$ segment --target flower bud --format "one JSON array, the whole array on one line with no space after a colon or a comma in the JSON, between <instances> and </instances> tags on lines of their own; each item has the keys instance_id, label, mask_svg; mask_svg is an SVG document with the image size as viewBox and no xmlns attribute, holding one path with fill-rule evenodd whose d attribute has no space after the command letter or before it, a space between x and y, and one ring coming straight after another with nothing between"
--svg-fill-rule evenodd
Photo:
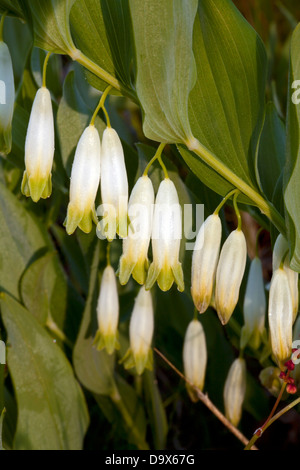
<instances>
[{"instance_id":1,"label":"flower bud","mask_svg":"<svg viewBox=\"0 0 300 470\"><path fill-rule=\"evenodd\" d=\"M287 274L290 288L291 292L293 307L293 322L297 318L299 300L298 287L298 273L290 268L289 247L286 238L280 233L276 240L273 251L273 260L272 258L273 272L274 272L278 269L284 257L283 268Z\"/></svg>"},{"instance_id":2,"label":"flower bud","mask_svg":"<svg viewBox=\"0 0 300 470\"><path fill-rule=\"evenodd\" d=\"M112 354L115 349L119 349L118 335L119 305L118 293L115 273L113 268L109 265L104 269L101 284L97 307L98 330L95 337L94 344L96 344L98 351L106 347L108 354Z\"/></svg>"},{"instance_id":3,"label":"flower bud","mask_svg":"<svg viewBox=\"0 0 300 470\"><path fill-rule=\"evenodd\" d=\"M150 289L157 280L159 286L161 290L166 291L170 289L174 281L177 283L179 292L184 290L184 284L182 267L179 261L179 253L182 234L182 215L177 192L174 184L169 178L165 178L160 184L156 198L154 210L152 234L152 241L153 261L149 269L146 284L146 289Z\"/></svg>"},{"instance_id":4,"label":"flower bud","mask_svg":"<svg viewBox=\"0 0 300 470\"><path fill-rule=\"evenodd\" d=\"M89 233L92 229L92 220L97 223L95 211L95 199L99 185L100 175L100 155L101 151L99 134L97 130L93 125L89 125L84 131L79 140L76 150L71 172L70 193L70 201L68 205L66 221L64 222L68 234L72 234L78 226L84 233Z\"/></svg>"},{"instance_id":5,"label":"flower bud","mask_svg":"<svg viewBox=\"0 0 300 470\"><path fill-rule=\"evenodd\" d=\"M124 362L124 367L127 369L135 367L138 374L142 374L145 368L152 370L153 362L153 355L151 345L154 328L154 317L152 299L150 291L146 291L144 285L140 290L135 302L134 308L131 316L129 330L130 344L130 348L124 357L121 362Z\"/></svg>"},{"instance_id":6,"label":"flower bud","mask_svg":"<svg viewBox=\"0 0 300 470\"><path fill-rule=\"evenodd\" d=\"M276 397L279 395L283 382L283 381L280 377L280 369L276 367L270 366L263 369L262 370L259 375L259 380L260 378L261 383L272 395Z\"/></svg>"},{"instance_id":7,"label":"flower bud","mask_svg":"<svg viewBox=\"0 0 300 470\"><path fill-rule=\"evenodd\" d=\"M14 106L15 92L13 70L11 58L9 50L6 44L2 41L0 41L0 152L7 154L11 151L12 139L12 135L11 130Z\"/></svg>"},{"instance_id":8,"label":"flower bud","mask_svg":"<svg viewBox=\"0 0 300 470\"><path fill-rule=\"evenodd\" d=\"M202 391L204 386L207 359L207 355L205 335L202 325L198 320L194 319L189 324L185 334L183 350L183 356L184 374L191 384L195 386ZM193 402L198 400L198 399L194 389L187 383L187 390Z\"/></svg>"},{"instance_id":9,"label":"flower bud","mask_svg":"<svg viewBox=\"0 0 300 470\"><path fill-rule=\"evenodd\" d=\"M119 278L121 284L123 285L127 283L131 274L136 281L141 284L145 283L148 266L148 261L147 254L150 241L152 226L154 198L154 192L152 183L149 177L145 175L138 179L132 191L129 202L128 211L130 222L128 229L128 235L123 241L123 253L120 259Z\"/></svg>"},{"instance_id":10,"label":"flower bud","mask_svg":"<svg viewBox=\"0 0 300 470\"><path fill-rule=\"evenodd\" d=\"M287 275L283 268L278 268L273 274L270 287L268 313L270 334L272 351L279 365L283 370L285 361L286 361L290 358L292 350L292 336L293 314L293 309L292 298Z\"/></svg>"},{"instance_id":11,"label":"flower bud","mask_svg":"<svg viewBox=\"0 0 300 470\"><path fill-rule=\"evenodd\" d=\"M262 268L261 262L259 258L255 257L252 261L250 266L244 300L243 311L245 324L242 329L241 342L241 347L243 350L248 342L253 349L258 349L262 339L266 340L265 320L266 304L266 299L264 287Z\"/></svg>"},{"instance_id":12,"label":"flower bud","mask_svg":"<svg viewBox=\"0 0 300 470\"><path fill-rule=\"evenodd\" d=\"M30 196L35 203L41 198L47 198L51 195L52 189L51 175L54 153L54 125L51 98L49 90L45 87L41 87L37 92L33 103L28 126L25 145L25 164L26 170L24 171L21 189L23 194L28 197Z\"/></svg>"},{"instance_id":13,"label":"flower bud","mask_svg":"<svg viewBox=\"0 0 300 470\"><path fill-rule=\"evenodd\" d=\"M100 230L107 238L110 241L114 239L117 233L122 238L127 237L127 217L128 195L128 183L123 150L121 142L117 132L108 126L103 133L102 144L101 167L101 190L102 204L104 213L100 214L105 216L100 223Z\"/></svg>"},{"instance_id":14,"label":"flower bud","mask_svg":"<svg viewBox=\"0 0 300 470\"><path fill-rule=\"evenodd\" d=\"M202 225L197 236L193 253L192 262L191 292L194 303L197 309L200 313L204 313L210 304L212 297L216 271L219 256L222 230L221 220L217 214L211 214Z\"/></svg>"},{"instance_id":15,"label":"flower bud","mask_svg":"<svg viewBox=\"0 0 300 470\"><path fill-rule=\"evenodd\" d=\"M224 391L224 398L225 414L227 418L234 426L238 426L242 413L242 407L245 395L246 389L246 365L245 360L241 358L237 358L233 363L230 368L225 384Z\"/></svg>"},{"instance_id":16,"label":"flower bud","mask_svg":"<svg viewBox=\"0 0 300 470\"><path fill-rule=\"evenodd\" d=\"M222 248L218 264L216 276L215 302L219 318L224 326L229 320L233 312L238 301L240 287L245 269L247 254L247 250L245 237L242 231L236 228L227 238Z\"/></svg>"}]
</instances>

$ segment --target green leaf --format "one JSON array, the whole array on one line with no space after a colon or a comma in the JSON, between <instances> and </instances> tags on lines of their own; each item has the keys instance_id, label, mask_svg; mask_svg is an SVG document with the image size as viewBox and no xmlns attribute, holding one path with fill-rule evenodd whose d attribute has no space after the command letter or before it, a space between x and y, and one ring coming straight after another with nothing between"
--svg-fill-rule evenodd
<instances>
[{"instance_id":1,"label":"green leaf","mask_svg":"<svg viewBox=\"0 0 300 470\"><path fill-rule=\"evenodd\" d=\"M273 201L274 190L283 169L285 160L284 158L285 150L285 131L283 123L279 117L274 104L270 102L267 104L265 118L259 144L257 159L258 179L262 190L269 200Z\"/></svg>"},{"instance_id":2,"label":"green leaf","mask_svg":"<svg viewBox=\"0 0 300 470\"><path fill-rule=\"evenodd\" d=\"M143 127L146 137L161 142L184 142L191 137L191 133L188 112L188 100L189 94L195 83L195 65L192 47L193 26L197 8L197 1L182 2L181 0L143 0L130 0L130 7L133 24L136 52L137 70L137 79L136 86L137 94L145 114Z\"/></svg>"},{"instance_id":3,"label":"green leaf","mask_svg":"<svg viewBox=\"0 0 300 470\"><path fill-rule=\"evenodd\" d=\"M19 1L17 0L0 0L0 13L4 13L7 11L9 15L16 16L22 18L23 16L22 8Z\"/></svg>"},{"instance_id":4,"label":"green leaf","mask_svg":"<svg viewBox=\"0 0 300 470\"><path fill-rule=\"evenodd\" d=\"M77 46L86 56L112 76L117 78L123 88L128 89L132 88L131 77L133 62L133 56L131 32L132 28L128 0L80 0L75 3L72 9L70 17L72 33ZM107 83L88 71L87 74L88 79L92 86L102 91L107 87Z\"/></svg>"},{"instance_id":5,"label":"green leaf","mask_svg":"<svg viewBox=\"0 0 300 470\"><path fill-rule=\"evenodd\" d=\"M75 378L71 367L60 349L32 315L16 301L8 295L3 294L0 302L3 321L8 335L8 343L7 362L14 386L18 405L18 419L14 445L14 449L39 450L76 450L82 448L83 440L89 421L87 410L83 394Z\"/></svg>"},{"instance_id":6,"label":"green leaf","mask_svg":"<svg viewBox=\"0 0 300 470\"><path fill-rule=\"evenodd\" d=\"M146 371L143 375L143 381L146 405L148 410L154 443L155 450L163 450L165 449L168 426L166 414L162 401L157 382L153 373L154 372Z\"/></svg>"},{"instance_id":7,"label":"green leaf","mask_svg":"<svg viewBox=\"0 0 300 470\"><path fill-rule=\"evenodd\" d=\"M193 135L220 161L235 175L255 189L254 159L259 135L263 119L267 62L265 49L261 39L236 8L230 0L221 0L217 2L212 0L201 0L195 22L193 47L197 71L197 81L189 97L189 117ZM223 196L234 186L195 155L180 145L180 152L192 171L208 186Z\"/></svg>"},{"instance_id":8,"label":"green leaf","mask_svg":"<svg viewBox=\"0 0 300 470\"><path fill-rule=\"evenodd\" d=\"M73 352L73 360L76 373L80 381L87 389L96 394L105 395L111 395L115 387L114 372L114 355L109 356L105 350L99 351L93 346L94 337L97 330L96 304L99 293L98 271L100 248L100 243L98 242L95 249L91 268L89 290L79 334Z\"/></svg>"},{"instance_id":9,"label":"green leaf","mask_svg":"<svg viewBox=\"0 0 300 470\"><path fill-rule=\"evenodd\" d=\"M72 58L72 54L76 54L76 49L74 45L70 31L69 17L70 11L75 0L31 0L27 6L27 13L29 6L30 10L31 18L27 18L33 26L35 45L45 50L59 54L69 54Z\"/></svg>"},{"instance_id":10,"label":"green leaf","mask_svg":"<svg viewBox=\"0 0 300 470\"><path fill-rule=\"evenodd\" d=\"M294 83L300 76L300 58L299 54L300 40L300 23L293 33L291 44L290 59L289 85L286 132L287 134L286 159L286 163L284 175L284 198L286 210L286 219L290 249L291 267L297 271L300 272L300 188L299 184L300 172L300 115L299 92L299 85Z\"/></svg>"}]
</instances>

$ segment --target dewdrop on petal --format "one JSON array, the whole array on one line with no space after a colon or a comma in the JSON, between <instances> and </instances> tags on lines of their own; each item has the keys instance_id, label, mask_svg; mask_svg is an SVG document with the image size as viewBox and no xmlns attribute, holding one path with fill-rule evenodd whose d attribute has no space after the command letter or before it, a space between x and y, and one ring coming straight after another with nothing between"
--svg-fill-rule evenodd
<instances>
[{"instance_id":1,"label":"dewdrop on petal","mask_svg":"<svg viewBox=\"0 0 300 470\"><path fill-rule=\"evenodd\" d=\"M216 270L219 257L220 247L222 232L222 226L220 218L217 214L211 214L202 225L197 236L193 253L192 262L191 292L194 303L197 309L200 313L204 313L210 304L212 299Z\"/></svg>"},{"instance_id":2,"label":"dewdrop on petal","mask_svg":"<svg viewBox=\"0 0 300 470\"><path fill-rule=\"evenodd\" d=\"M224 390L224 400L225 414L227 418L234 426L238 426L242 415L242 407L245 395L246 389L246 364L244 358L237 358L233 363L230 368L228 375L226 379Z\"/></svg>"},{"instance_id":3,"label":"dewdrop on petal","mask_svg":"<svg viewBox=\"0 0 300 470\"><path fill-rule=\"evenodd\" d=\"M153 261L150 266L145 286L147 290L152 287L156 280L161 290L166 291L170 289L174 281L177 283L179 292L184 290L184 283L182 267L179 258L180 245L182 234L182 215L177 192L174 184L169 178L165 178L160 184L155 202L152 232L152 241Z\"/></svg>"},{"instance_id":4,"label":"dewdrop on petal","mask_svg":"<svg viewBox=\"0 0 300 470\"><path fill-rule=\"evenodd\" d=\"M145 283L148 266L148 259L147 254L151 235L153 214L154 194L153 186L149 177L145 175L138 179L133 189L129 200L128 211L130 222L128 229L128 235L123 241L123 253L120 259L119 274L119 280L122 285L127 283L131 274L136 281L141 284Z\"/></svg>"},{"instance_id":5,"label":"dewdrop on petal","mask_svg":"<svg viewBox=\"0 0 300 470\"><path fill-rule=\"evenodd\" d=\"M152 300L150 291L146 291L144 286L142 286L136 299L130 321L129 330L130 347L121 362L124 362L124 367L127 369L135 367L138 374L141 375L145 368L152 370L153 362L153 355L151 346L154 328L154 316Z\"/></svg>"},{"instance_id":6,"label":"dewdrop on petal","mask_svg":"<svg viewBox=\"0 0 300 470\"><path fill-rule=\"evenodd\" d=\"M248 343L254 349L258 349L262 340L266 341L265 319L266 309L266 301L261 260L256 256L252 261L250 266L243 306L244 320L245 324L242 329L241 340L241 347L243 350Z\"/></svg>"},{"instance_id":7,"label":"dewdrop on petal","mask_svg":"<svg viewBox=\"0 0 300 470\"><path fill-rule=\"evenodd\" d=\"M271 344L273 355L274 355L279 366L284 368L284 363L290 358L292 351L292 337L293 315L293 309L292 298L287 275L283 268L278 268L273 274L270 287L268 313Z\"/></svg>"},{"instance_id":8,"label":"dewdrop on petal","mask_svg":"<svg viewBox=\"0 0 300 470\"><path fill-rule=\"evenodd\" d=\"M32 107L27 132L25 146L25 169L21 186L22 193L28 197L30 196L35 203L41 198L48 198L51 194L52 190L51 175L54 153L54 128L53 113L50 93L48 89L43 86L37 92Z\"/></svg>"},{"instance_id":9,"label":"dewdrop on petal","mask_svg":"<svg viewBox=\"0 0 300 470\"><path fill-rule=\"evenodd\" d=\"M12 131L11 131L14 106L15 92L13 70L10 52L6 44L2 41L0 41L0 152L7 154L11 151L12 139Z\"/></svg>"},{"instance_id":10,"label":"dewdrop on petal","mask_svg":"<svg viewBox=\"0 0 300 470\"><path fill-rule=\"evenodd\" d=\"M103 212L98 214L104 216L100 223L101 233L106 236L110 242L115 238L117 232L121 238L127 237L127 218L128 196L128 183L123 150L121 141L117 133L114 129L108 127L103 131L102 144L101 167L101 192Z\"/></svg>"},{"instance_id":11,"label":"dewdrop on petal","mask_svg":"<svg viewBox=\"0 0 300 470\"><path fill-rule=\"evenodd\" d=\"M67 211L67 216L64 223L68 234L72 234L78 226L82 230L88 234L92 229L92 221L97 222L95 211L95 199L99 185L100 175L100 138L97 130L93 125L89 125L84 131L79 140L76 150L71 172L70 193L70 200Z\"/></svg>"},{"instance_id":12,"label":"dewdrop on petal","mask_svg":"<svg viewBox=\"0 0 300 470\"><path fill-rule=\"evenodd\" d=\"M272 262L273 272L275 272L279 267L284 256L283 270L284 269L288 277L288 279L292 297L293 309L293 322L297 318L299 300L298 285L298 273L290 268L289 260L289 248L288 243L285 237L280 233L276 240L273 251Z\"/></svg>"},{"instance_id":13,"label":"dewdrop on petal","mask_svg":"<svg viewBox=\"0 0 300 470\"><path fill-rule=\"evenodd\" d=\"M118 334L117 327L118 329L119 311L119 302L116 278L114 270L109 264L104 270L101 282L100 291L97 307L98 330L95 337L94 343L97 347L98 350L105 348L109 354L112 354L115 349L119 349Z\"/></svg>"},{"instance_id":14,"label":"dewdrop on petal","mask_svg":"<svg viewBox=\"0 0 300 470\"><path fill-rule=\"evenodd\" d=\"M246 265L247 251L245 236L240 229L235 229L227 238L222 248L218 264L216 276L215 301L218 315L221 322L224 326L228 322L233 312L238 301L240 287L243 277Z\"/></svg>"},{"instance_id":15,"label":"dewdrop on petal","mask_svg":"<svg viewBox=\"0 0 300 470\"><path fill-rule=\"evenodd\" d=\"M184 374L190 383L202 391L204 386L207 358L206 342L205 335L202 325L198 320L194 319L189 324L185 334L183 350L183 356ZM193 402L198 400L198 399L194 389L187 383L187 390Z\"/></svg>"}]
</instances>

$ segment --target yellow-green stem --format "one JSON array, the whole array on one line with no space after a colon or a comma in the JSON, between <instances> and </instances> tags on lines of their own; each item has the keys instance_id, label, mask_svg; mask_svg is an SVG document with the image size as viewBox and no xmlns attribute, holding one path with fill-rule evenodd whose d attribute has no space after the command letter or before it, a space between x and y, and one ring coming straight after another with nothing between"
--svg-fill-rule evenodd
<instances>
[{"instance_id":1,"label":"yellow-green stem","mask_svg":"<svg viewBox=\"0 0 300 470\"><path fill-rule=\"evenodd\" d=\"M104 107L104 104L106 99L109 92L113 88L110 84L105 90L102 95L90 121L90 125L94 125L96 117L98 113L101 108L104 110L106 116L107 122L107 126L110 127L110 121L107 113Z\"/></svg>"},{"instance_id":2,"label":"yellow-green stem","mask_svg":"<svg viewBox=\"0 0 300 470\"><path fill-rule=\"evenodd\" d=\"M229 198L237 192L240 192L236 189L235 189L231 191L225 196L217 207L214 212L215 215L218 215L220 211Z\"/></svg>"},{"instance_id":3,"label":"yellow-green stem","mask_svg":"<svg viewBox=\"0 0 300 470\"><path fill-rule=\"evenodd\" d=\"M43 87L46 87L46 74L48 62L51 55L51 52L48 52L45 58L43 66L43 74L42 83Z\"/></svg>"},{"instance_id":4,"label":"yellow-green stem","mask_svg":"<svg viewBox=\"0 0 300 470\"><path fill-rule=\"evenodd\" d=\"M102 68L95 63L81 52L82 51L78 50L72 50L69 54L71 58L79 63L99 78L104 81L115 89L119 91L123 94L125 94L133 101L137 104L137 100L135 94L129 89L123 90L118 80Z\"/></svg>"},{"instance_id":5,"label":"yellow-green stem","mask_svg":"<svg viewBox=\"0 0 300 470\"><path fill-rule=\"evenodd\" d=\"M157 149L155 154L154 156L149 162L146 167L144 171L143 176L145 176L147 175L150 168L156 159L158 159L161 166L164 172L165 178L168 178L168 173L166 168L162 160L161 155L164 148L166 144L165 143L161 143Z\"/></svg>"},{"instance_id":6,"label":"yellow-green stem","mask_svg":"<svg viewBox=\"0 0 300 470\"><path fill-rule=\"evenodd\" d=\"M3 41L3 32L4 24L5 16L6 18L8 12L6 11L2 14L0 24L0 41Z\"/></svg>"},{"instance_id":7,"label":"yellow-green stem","mask_svg":"<svg viewBox=\"0 0 300 470\"><path fill-rule=\"evenodd\" d=\"M138 446L139 450L149 450L149 446L148 445L140 435L140 434L138 430L135 426L134 422L123 401L116 386L113 392L110 396L111 399L121 414L129 430L135 438L136 442L137 447Z\"/></svg>"},{"instance_id":8,"label":"yellow-green stem","mask_svg":"<svg viewBox=\"0 0 300 470\"><path fill-rule=\"evenodd\" d=\"M237 202L237 198L239 194L239 191L235 193L233 199L233 204L235 212L237 217L238 223L237 230L241 230L241 226L242 222L240 212L238 208Z\"/></svg>"},{"instance_id":9,"label":"yellow-green stem","mask_svg":"<svg viewBox=\"0 0 300 470\"><path fill-rule=\"evenodd\" d=\"M284 221L282 217L272 204L264 199L259 193L240 178L234 173L224 164L219 160L204 146L196 139L191 139L185 143L190 151L192 151L220 175L251 200L271 221L283 235L286 235L286 229Z\"/></svg>"}]
</instances>

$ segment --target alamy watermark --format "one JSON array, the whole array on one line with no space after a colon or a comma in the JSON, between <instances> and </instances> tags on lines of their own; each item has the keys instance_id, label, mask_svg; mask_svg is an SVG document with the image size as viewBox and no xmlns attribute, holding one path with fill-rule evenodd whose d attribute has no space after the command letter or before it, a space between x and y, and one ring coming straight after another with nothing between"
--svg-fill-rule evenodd
<instances>
[{"instance_id":1,"label":"alamy watermark","mask_svg":"<svg viewBox=\"0 0 300 470\"><path fill-rule=\"evenodd\" d=\"M119 201L118 212L113 204L103 204L99 205L96 212L98 217L103 217L98 222L96 231L98 239L106 239L106 230L109 224L111 232L116 232L117 223L125 225L126 231L132 240L148 239L150 234L152 239L163 239L164 234L168 233L170 238L170 242L183 239L185 240L185 250L193 250L195 246L195 239L204 220L204 204L184 204L183 207L179 204L163 204L148 206L139 203L130 205L127 218L126 204L124 207L124 201ZM198 240L197 247L200 249L204 242L204 235L202 240ZM155 208L155 216L156 224L151 224ZM120 214L124 215L120 219Z\"/></svg>"},{"instance_id":2,"label":"alamy watermark","mask_svg":"<svg viewBox=\"0 0 300 470\"><path fill-rule=\"evenodd\" d=\"M4 81L2 80L0 80L0 105L5 105L6 103L6 86Z\"/></svg>"},{"instance_id":3,"label":"alamy watermark","mask_svg":"<svg viewBox=\"0 0 300 470\"><path fill-rule=\"evenodd\" d=\"M291 96L292 101L295 105L300 104L300 80L294 80L292 84L292 89L296 89L297 90L293 92L292 97Z\"/></svg>"}]
</instances>

